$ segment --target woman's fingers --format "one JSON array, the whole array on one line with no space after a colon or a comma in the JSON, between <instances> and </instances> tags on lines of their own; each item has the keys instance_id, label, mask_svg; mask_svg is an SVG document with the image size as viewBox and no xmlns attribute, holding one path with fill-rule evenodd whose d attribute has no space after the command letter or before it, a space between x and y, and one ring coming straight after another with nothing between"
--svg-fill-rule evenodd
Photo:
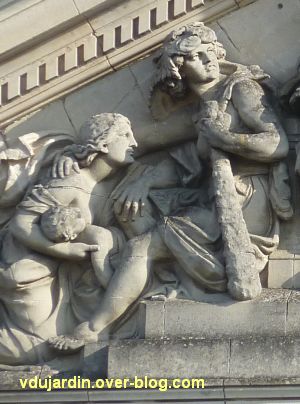
<instances>
[{"instance_id":1,"label":"woman's fingers","mask_svg":"<svg viewBox=\"0 0 300 404\"><path fill-rule=\"evenodd\" d=\"M81 245L81 252L83 253L94 252L99 251L100 248L99 245L95 244L91 244L90 246L90 244L80 243Z\"/></svg>"},{"instance_id":2,"label":"woman's fingers","mask_svg":"<svg viewBox=\"0 0 300 404\"><path fill-rule=\"evenodd\" d=\"M95 252L100 250L100 246L98 245L86 245L87 247L86 251L91 252Z\"/></svg>"},{"instance_id":3,"label":"woman's fingers","mask_svg":"<svg viewBox=\"0 0 300 404\"><path fill-rule=\"evenodd\" d=\"M65 175L64 174L65 158L61 157L57 163L57 173L59 178L64 178Z\"/></svg>"},{"instance_id":4,"label":"woman's fingers","mask_svg":"<svg viewBox=\"0 0 300 404\"><path fill-rule=\"evenodd\" d=\"M140 216L142 217L144 216L144 212L147 198L147 196L143 196L140 201Z\"/></svg>"},{"instance_id":5,"label":"woman's fingers","mask_svg":"<svg viewBox=\"0 0 300 404\"><path fill-rule=\"evenodd\" d=\"M73 159L72 159L68 157L67 157L63 163L63 173L64 177L65 177L69 176L73 167Z\"/></svg>"},{"instance_id":6,"label":"woman's fingers","mask_svg":"<svg viewBox=\"0 0 300 404\"><path fill-rule=\"evenodd\" d=\"M123 192L120 197L116 200L114 205L116 214L118 215L122 215L123 211L124 202L126 201L127 197L127 193Z\"/></svg>"},{"instance_id":7,"label":"woman's fingers","mask_svg":"<svg viewBox=\"0 0 300 404\"><path fill-rule=\"evenodd\" d=\"M72 173L72 169L73 170L78 173L80 173L80 168L78 162L71 157L58 154L54 158L51 170L51 176L54 178L59 178L63 179L63 178L68 176Z\"/></svg>"},{"instance_id":8,"label":"woman's fingers","mask_svg":"<svg viewBox=\"0 0 300 404\"><path fill-rule=\"evenodd\" d=\"M54 158L51 170L51 175L53 178L57 178L57 166L59 159L60 161L61 156L60 154L56 154L56 156Z\"/></svg>"},{"instance_id":9,"label":"woman's fingers","mask_svg":"<svg viewBox=\"0 0 300 404\"><path fill-rule=\"evenodd\" d=\"M122 221L128 221L130 213L132 202L132 201L127 199L123 206L122 215Z\"/></svg>"},{"instance_id":10,"label":"woman's fingers","mask_svg":"<svg viewBox=\"0 0 300 404\"><path fill-rule=\"evenodd\" d=\"M134 221L136 217L139 213L142 218L144 215L144 210L146 203L147 197L142 197L134 200L130 199L123 200L123 198L115 202L115 210L117 215L120 216L121 220L125 222L131 219L132 220Z\"/></svg>"},{"instance_id":11,"label":"woman's fingers","mask_svg":"<svg viewBox=\"0 0 300 404\"><path fill-rule=\"evenodd\" d=\"M134 221L137 214L139 210L140 205L139 202L135 201L132 202L131 211L131 219ZM129 217L128 218L129 220Z\"/></svg>"}]
</instances>

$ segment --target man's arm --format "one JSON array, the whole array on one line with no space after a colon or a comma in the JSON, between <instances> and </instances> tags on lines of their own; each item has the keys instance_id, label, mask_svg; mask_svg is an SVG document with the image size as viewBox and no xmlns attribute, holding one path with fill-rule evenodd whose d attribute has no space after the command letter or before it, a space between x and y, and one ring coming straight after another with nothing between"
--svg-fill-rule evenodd
<instances>
[{"instance_id":1,"label":"man's arm","mask_svg":"<svg viewBox=\"0 0 300 404\"><path fill-rule=\"evenodd\" d=\"M288 141L285 133L279 121L271 107L267 102L265 95L259 84L251 80L247 80L239 83L234 86L232 96L233 103L242 121L249 129L252 133L237 133L230 131L226 122L226 117L228 114L219 111L216 118L203 119L198 123L201 127L201 131L207 139L211 146L239 155L248 159L265 162L274 162L284 158L288 152Z\"/></svg>"}]
</instances>

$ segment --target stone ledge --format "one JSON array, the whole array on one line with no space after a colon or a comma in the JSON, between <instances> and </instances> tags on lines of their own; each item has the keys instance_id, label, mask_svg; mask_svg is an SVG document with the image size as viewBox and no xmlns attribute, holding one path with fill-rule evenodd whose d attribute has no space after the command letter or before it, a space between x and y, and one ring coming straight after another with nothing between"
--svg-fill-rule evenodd
<instances>
[{"instance_id":1,"label":"stone ledge","mask_svg":"<svg viewBox=\"0 0 300 404\"><path fill-rule=\"evenodd\" d=\"M300 349L300 338L284 337L270 337L264 338L217 339L213 340L191 338L181 339L174 339L123 341L115 342L109 346L108 357L108 376L124 378L144 377L165 378L189 378L240 379L275 378L279 379L294 378L300 378L300 363L299 359Z\"/></svg>"},{"instance_id":2,"label":"stone ledge","mask_svg":"<svg viewBox=\"0 0 300 404\"><path fill-rule=\"evenodd\" d=\"M84 404L88 402L95 403L138 403L145 402L152 404L166 400L173 403L181 402L214 404L215 403L223 403L227 400L239 400L238 403L245 403L249 402L262 403L270 402L270 400L280 398L280 402L290 403L300 396L300 386L281 386L259 387L250 387L246 386L239 388L234 388L224 386L216 388L207 388L200 391L187 389L174 391L170 390L163 392L152 390L135 390L101 391L97 392L93 391L84 391L84 396L79 392L57 392L49 394L41 392L27 393L0 393L0 403L37 403L46 402L56 404L60 404L63 402L80 403Z\"/></svg>"},{"instance_id":3,"label":"stone ledge","mask_svg":"<svg viewBox=\"0 0 300 404\"><path fill-rule=\"evenodd\" d=\"M110 8L117 3L121 3L123 0L64 0L64 7L60 7L60 2L57 0L27 0L19 4L15 1L8 4L0 10L0 36L7 39L1 42L0 49L0 59L3 60L17 51L25 49L54 35L79 22L86 20L86 15L90 15L97 10L97 12L101 11L106 8ZM28 24L29 21L34 21L34 24ZM22 31L22 35L18 34Z\"/></svg>"},{"instance_id":4,"label":"stone ledge","mask_svg":"<svg viewBox=\"0 0 300 404\"><path fill-rule=\"evenodd\" d=\"M172 300L164 302L144 301L144 334L144 338L179 337L192 337L211 338L259 336L269 337L273 336L300 335L300 292L281 289L264 289L262 295L257 299L245 302L236 302L227 295L223 294L207 294L203 302L195 302L187 300Z\"/></svg>"}]
</instances>

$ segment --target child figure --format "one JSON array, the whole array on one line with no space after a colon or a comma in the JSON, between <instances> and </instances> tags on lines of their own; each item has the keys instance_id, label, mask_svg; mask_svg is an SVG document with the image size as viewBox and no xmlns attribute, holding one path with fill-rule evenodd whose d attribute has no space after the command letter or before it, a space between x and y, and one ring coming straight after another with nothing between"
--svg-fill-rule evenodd
<instances>
[{"instance_id":1,"label":"child figure","mask_svg":"<svg viewBox=\"0 0 300 404\"><path fill-rule=\"evenodd\" d=\"M54 206L41 215L40 226L43 233L49 240L56 243L67 242L71 242L76 239L76 242L80 242L88 244L94 244L99 246L98 251L91 252L91 260L94 272L101 286L106 289L109 282L113 274L113 271L108 258L119 251L119 244L123 241L117 229L110 229L111 231L98 226L87 224L82 216L79 208L59 206Z\"/></svg>"}]
</instances>

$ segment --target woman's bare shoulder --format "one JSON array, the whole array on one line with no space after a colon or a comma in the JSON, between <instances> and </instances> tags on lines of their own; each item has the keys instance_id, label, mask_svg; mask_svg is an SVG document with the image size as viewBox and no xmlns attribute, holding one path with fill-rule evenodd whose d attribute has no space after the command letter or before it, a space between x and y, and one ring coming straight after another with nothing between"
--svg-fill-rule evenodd
<instances>
[{"instance_id":1,"label":"woman's bare shoulder","mask_svg":"<svg viewBox=\"0 0 300 404\"><path fill-rule=\"evenodd\" d=\"M70 204L77 196L78 198L78 193L85 192L84 187L84 182L80 174L74 173L67 177L61 178L52 178L47 181L48 182L42 186L62 204L66 205Z\"/></svg>"}]
</instances>

